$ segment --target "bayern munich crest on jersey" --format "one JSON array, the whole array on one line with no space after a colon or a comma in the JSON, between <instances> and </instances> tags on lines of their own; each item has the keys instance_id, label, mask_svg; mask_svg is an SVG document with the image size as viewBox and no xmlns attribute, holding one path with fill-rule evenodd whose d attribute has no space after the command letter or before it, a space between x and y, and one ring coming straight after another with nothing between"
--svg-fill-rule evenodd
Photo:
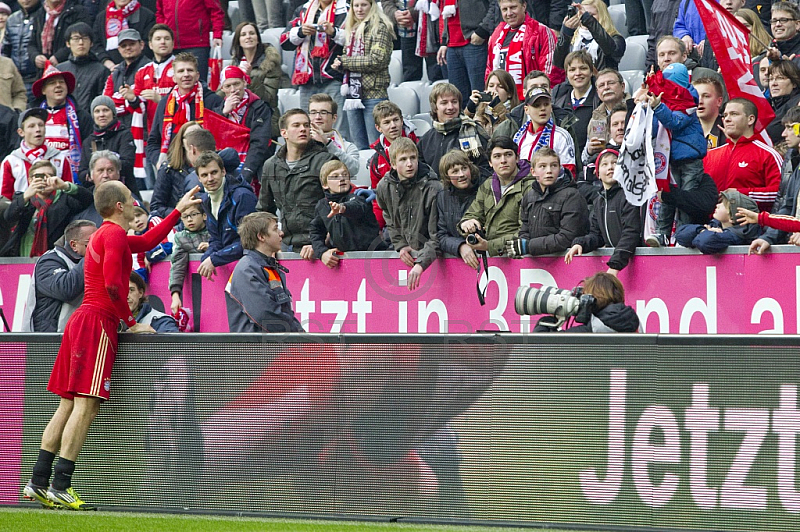
<instances>
[{"instance_id":1,"label":"bayern munich crest on jersey","mask_svg":"<svg viewBox=\"0 0 800 532\"><path fill-rule=\"evenodd\" d=\"M106 379L103 384L105 391L110 391L110 385L111 387L110 380L108 379Z\"/></svg>"}]
</instances>

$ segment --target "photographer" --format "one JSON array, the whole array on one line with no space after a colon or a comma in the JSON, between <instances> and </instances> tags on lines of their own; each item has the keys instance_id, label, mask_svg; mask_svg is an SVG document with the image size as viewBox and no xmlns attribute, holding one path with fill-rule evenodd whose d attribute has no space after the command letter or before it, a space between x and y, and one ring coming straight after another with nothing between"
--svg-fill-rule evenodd
<instances>
[{"instance_id":1,"label":"photographer","mask_svg":"<svg viewBox=\"0 0 800 532\"><path fill-rule=\"evenodd\" d=\"M591 309L591 315L586 323L560 330L568 332L621 333L632 333L638 331L640 323L637 315L634 309L624 303L625 296L623 284L614 275L604 272L599 272L583 280L583 296L593 296L594 300ZM543 316L538 322L532 332L552 332L560 329L555 328L558 318L554 316Z\"/></svg>"}]
</instances>

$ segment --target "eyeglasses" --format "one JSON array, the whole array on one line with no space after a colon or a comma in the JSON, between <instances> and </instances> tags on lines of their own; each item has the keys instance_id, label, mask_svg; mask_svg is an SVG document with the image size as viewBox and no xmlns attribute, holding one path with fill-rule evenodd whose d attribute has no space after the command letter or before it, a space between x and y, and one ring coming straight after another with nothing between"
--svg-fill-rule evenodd
<instances>
[{"instance_id":1,"label":"eyeglasses","mask_svg":"<svg viewBox=\"0 0 800 532\"><path fill-rule=\"evenodd\" d=\"M77 43L78 42L91 41L91 37L85 36L74 35L70 37L70 41L73 42Z\"/></svg>"},{"instance_id":2,"label":"eyeglasses","mask_svg":"<svg viewBox=\"0 0 800 532\"><path fill-rule=\"evenodd\" d=\"M309 111L309 116L323 116L333 115L333 113L329 111L325 110L312 110L314 111Z\"/></svg>"},{"instance_id":3,"label":"eyeglasses","mask_svg":"<svg viewBox=\"0 0 800 532\"><path fill-rule=\"evenodd\" d=\"M788 77L781 75L774 75L772 76L768 76L769 81L773 81L782 82L787 81L790 79Z\"/></svg>"},{"instance_id":4,"label":"eyeglasses","mask_svg":"<svg viewBox=\"0 0 800 532\"><path fill-rule=\"evenodd\" d=\"M797 20L796 19L786 18L779 18L775 19L771 19L770 22L771 25L785 25L789 22L793 22Z\"/></svg>"},{"instance_id":5,"label":"eyeglasses","mask_svg":"<svg viewBox=\"0 0 800 532\"><path fill-rule=\"evenodd\" d=\"M47 179L55 176L54 174L40 173L36 173L32 175L32 178L37 179Z\"/></svg>"}]
</instances>

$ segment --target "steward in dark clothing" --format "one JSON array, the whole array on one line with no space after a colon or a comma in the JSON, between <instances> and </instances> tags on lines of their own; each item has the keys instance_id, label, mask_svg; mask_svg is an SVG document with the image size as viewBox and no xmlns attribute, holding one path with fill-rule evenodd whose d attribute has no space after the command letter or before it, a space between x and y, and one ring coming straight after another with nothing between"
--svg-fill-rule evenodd
<instances>
[{"instance_id":1,"label":"steward in dark clothing","mask_svg":"<svg viewBox=\"0 0 800 532\"><path fill-rule=\"evenodd\" d=\"M210 257L214 266L220 266L237 260L242 257L243 250L237 228L240 220L248 214L255 211L257 199L251 187L240 177L234 177L227 175L225 180L222 199L217 216L214 216L208 191L202 194L202 205L207 216L206 225L210 236L209 247L203 255L202 260Z\"/></svg>"},{"instance_id":2,"label":"steward in dark clothing","mask_svg":"<svg viewBox=\"0 0 800 532\"><path fill-rule=\"evenodd\" d=\"M169 214L180 199L184 194L185 182L189 174L193 173L193 169L188 166L181 170L174 169L168 165L162 165L157 172L157 177L154 185L152 197L150 203L151 213L162 218Z\"/></svg>"},{"instance_id":3,"label":"steward in dark clothing","mask_svg":"<svg viewBox=\"0 0 800 532\"><path fill-rule=\"evenodd\" d=\"M310 236L315 258L319 259L329 249L335 248L342 252L376 250L376 245L384 243L379 235L380 230L371 205L366 202L363 198L354 194L352 190L346 193L333 194L326 190L325 197L319 200L315 208L316 215L310 226ZM345 212L329 218L328 215L331 211L329 202L344 204ZM377 249L385 249L384 245Z\"/></svg>"},{"instance_id":4,"label":"steward in dark clothing","mask_svg":"<svg viewBox=\"0 0 800 532\"><path fill-rule=\"evenodd\" d=\"M89 162L92 154L97 151L104 150L109 150L119 155L121 164L120 174L125 185L133 192L138 195L138 189L133 173L135 158L135 147L131 131L118 120L115 120L105 128L95 127L92 133L83 141L81 159L79 169L79 176L82 184L92 184L88 178L89 170Z\"/></svg>"},{"instance_id":5,"label":"steward in dark clothing","mask_svg":"<svg viewBox=\"0 0 800 532\"><path fill-rule=\"evenodd\" d=\"M669 192L662 191L661 196L662 202L675 207L688 215L692 219L687 223L698 224L702 225L708 223L716 207L719 196L719 192L716 185L711 177L707 173L703 173L699 185L694 189L688 190L684 190L672 185Z\"/></svg>"},{"instance_id":6,"label":"steward in dark clothing","mask_svg":"<svg viewBox=\"0 0 800 532\"><path fill-rule=\"evenodd\" d=\"M32 62L37 56L42 55L49 58L54 55L59 64L65 62L69 58L70 50L63 44L67 41L66 34L66 29L72 25L81 22L91 25L93 21L84 6L77 0L65 0L64 6L55 26L50 52L46 54L42 47L42 33L46 18L46 9L39 9L31 18L30 23L33 30L28 46L28 53ZM41 74L41 68L37 75Z\"/></svg>"},{"instance_id":7,"label":"steward in dark clothing","mask_svg":"<svg viewBox=\"0 0 800 532\"><path fill-rule=\"evenodd\" d=\"M103 93L106 81L110 73L108 69L102 64L91 51L86 56L76 57L70 55L69 60L63 63L59 63L58 69L63 72L71 72L75 77L76 81L75 88L71 94L79 108L84 109L89 109L93 99Z\"/></svg>"},{"instance_id":8,"label":"steward in dark clothing","mask_svg":"<svg viewBox=\"0 0 800 532\"><path fill-rule=\"evenodd\" d=\"M597 71L607 68L618 70L619 63L625 52L626 48L625 38L621 35L610 36L595 17L585 10L580 21L582 26L590 32L594 41L598 44L597 57L594 63ZM567 27L562 24L561 29L553 58L553 64L563 69L565 59L572 47L572 41L576 30Z\"/></svg>"},{"instance_id":9,"label":"steward in dark clothing","mask_svg":"<svg viewBox=\"0 0 800 532\"><path fill-rule=\"evenodd\" d=\"M166 106L169 96L164 96L159 102L154 116L153 123L150 127L146 148L145 147L147 161L154 166L157 164L161 150L163 123ZM203 103L205 108L214 109L221 106L223 99L214 92L203 86ZM194 112L195 105L188 105L190 116L186 117L186 121L195 120Z\"/></svg>"},{"instance_id":10,"label":"steward in dark clothing","mask_svg":"<svg viewBox=\"0 0 800 532\"><path fill-rule=\"evenodd\" d=\"M600 99L594 86L594 79L590 91L584 101L576 107L573 107L572 100L572 94L573 88L568 81L563 82L555 87L552 92L552 102L553 108L559 108L565 111L565 114L571 113L577 121L572 126L570 131L575 138L576 144L575 148L577 154L581 154L587 141L587 130L594 111L601 103Z\"/></svg>"},{"instance_id":11,"label":"steward in dark clothing","mask_svg":"<svg viewBox=\"0 0 800 532\"><path fill-rule=\"evenodd\" d=\"M637 314L633 308L623 303L611 303L602 309L593 313L589 323L578 325L564 330L564 332L577 333L589 332L590 333L633 333L637 332L640 324ZM556 329L541 324L541 320L546 320L549 316L541 319L534 329L534 332L552 332Z\"/></svg>"},{"instance_id":12,"label":"steward in dark clothing","mask_svg":"<svg viewBox=\"0 0 800 532\"><path fill-rule=\"evenodd\" d=\"M57 245L40 257L35 266L32 283L29 293L22 328L23 332L55 332L62 331L72 310L76 309L82 300L84 291L84 273L82 257L69 248Z\"/></svg>"},{"instance_id":13,"label":"steward in dark clothing","mask_svg":"<svg viewBox=\"0 0 800 532\"><path fill-rule=\"evenodd\" d=\"M619 184L614 184L609 190L602 189L594 203L593 213L590 219L590 229L587 235L578 237L573 240L572 245L580 245L583 253L589 253L601 247L615 247L613 254L606 264L612 269L621 270L626 267L630 259L635 253L636 247L640 245L642 237L642 221L639 207L634 206L626 200L624 191Z\"/></svg>"},{"instance_id":14,"label":"steward in dark clothing","mask_svg":"<svg viewBox=\"0 0 800 532\"><path fill-rule=\"evenodd\" d=\"M225 291L226 306L230 332L234 333L293 332L303 332L303 328L293 313L291 294L286 286L285 273L287 269L280 265L274 257L269 257L255 250L247 249L235 268Z\"/></svg>"},{"instance_id":15,"label":"steward in dark clothing","mask_svg":"<svg viewBox=\"0 0 800 532\"><path fill-rule=\"evenodd\" d=\"M325 196L319 178L321 168L324 163L335 158L327 150L325 146L313 140L310 140L301 158L293 164L291 169L286 162L286 148L282 147L264 164L262 176L259 203L259 210L275 214L278 208L281 212L281 228L284 233L283 242L297 251L303 246L310 244L309 227L316 214L315 209L318 201Z\"/></svg>"},{"instance_id":16,"label":"steward in dark clothing","mask_svg":"<svg viewBox=\"0 0 800 532\"><path fill-rule=\"evenodd\" d=\"M92 193L83 187L70 183L67 191L55 191L52 202L46 210L47 248L52 250L56 241L61 237L73 214L86 209L93 201ZM23 237L27 233L32 220L37 210L32 202L27 202L24 198L24 192L16 192L13 197L9 206L3 215L7 224L16 226L10 238L0 252L0 256L20 256L20 247Z\"/></svg>"},{"instance_id":17,"label":"steward in dark clothing","mask_svg":"<svg viewBox=\"0 0 800 532\"><path fill-rule=\"evenodd\" d=\"M458 227L461 220L475 199L481 182L478 178L473 182L471 187L467 189L459 189L451 186L445 188L437 194L437 202L438 217L437 226L437 238L441 252L448 255L460 256L459 249L461 245L465 243L465 237L460 234Z\"/></svg>"},{"instance_id":18,"label":"steward in dark clothing","mask_svg":"<svg viewBox=\"0 0 800 532\"><path fill-rule=\"evenodd\" d=\"M417 145L419 152L419 162L430 166L430 168L438 169L441 157L446 153L454 149L460 149L460 129L454 118L453 121L454 127L448 127L447 132L440 132L436 128L432 128L420 138ZM478 156L467 152L472 162L480 169L482 178L490 177L493 172L490 166L485 152L489 137L488 133L479 125L475 123L478 139L480 143ZM459 117L464 120L468 120L463 114Z\"/></svg>"},{"instance_id":19,"label":"steward in dark clothing","mask_svg":"<svg viewBox=\"0 0 800 532\"><path fill-rule=\"evenodd\" d=\"M106 21L107 15L105 9L97 15L94 21L93 30L95 39L92 50L99 60L103 63L107 58L119 66L124 62L119 52L116 48L112 50L106 50L107 45L106 30ZM126 18L128 28L137 30L144 39L144 55L148 58L143 64L147 64L152 58L152 53L149 48L147 37L151 28L156 22L155 13L143 5ZM102 3L104 7L115 0L110 0ZM133 79L128 85L133 86Z\"/></svg>"},{"instance_id":20,"label":"steward in dark clothing","mask_svg":"<svg viewBox=\"0 0 800 532\"><path fill-rule=\"evenodd\" d=\"M272 110L270 106L251 92L247 112L244 118L244 126L250 129L250 144L241 174L248 183L252 183L254 177L258 177L266 160L274 154L275 145L271 140L273 134L272 129ZM213 111L221 115L224 104L224 99Z\"/></svg>"},{"instance_id":21,"label":"steward in dark clothing","mask_svg":"<svg viewBox=\"0 0 800 532\"><path fill-rule=\"evenodd\" d=\"M527 241L527 255L538 255L563 252L569 248L577 237L586 235L589 229L588 206L574 181L564 172L553 184L543 190L539 183L534 183L524 196L520 208L520 216L521 222L519 238Z\"/></svg>"}]
</instances>

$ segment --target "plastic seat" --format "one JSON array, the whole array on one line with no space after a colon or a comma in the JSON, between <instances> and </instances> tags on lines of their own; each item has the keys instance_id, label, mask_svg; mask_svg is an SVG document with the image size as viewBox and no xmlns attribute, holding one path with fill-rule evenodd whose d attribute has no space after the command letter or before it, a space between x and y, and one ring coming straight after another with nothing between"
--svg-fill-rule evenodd
<instances>
[{"instance_id":1,"label":"plastic seat","mask_svg":"<svg viewBox=\"0 0 800 532\"><path fill-rule=\"evenodd\" d=\"M231 53L231 49L233 38L233 32L224 31L222 37L222 58L223 60L232 58Z\"/></svg>"},{"instance_id":2,"label":"plastic seat","mask_svg":"<svg viewBox=\"0 0 800 532\"><path fill-rule=\"evenodd\" d=\"M425 121L430 125L432 125L432 118L430 114L428 113L420 113L413 116L412 119L417 120L421 120Z\"/></svg>"},{"instance_id":3,"label":"plastic seat","mask_svg":"<svg viewBox=\"0 0 800 532\"><path fill-rule=\"evenodd\" d=\"M626 37L626 43L630 44L632 42L637 43L644 47L647 51L648 45L649 35L640 35L634 36Z\"/></svg>"},{"instance_id":4,"label":"plastic seat","mask_svg":"<svg viewBox=\"0 0 800 532\"><path fill-rule=\"evenodd\" d=\"M640 87L644 79L645 75L645 71L641 70L630 70L626 71L620 71L620 73L629 85L634 92Z\"/></svg>"},{"instance_id":5,"label":"plastic seat","mask_svg":"<svg viewBox=\"0 0 800 532\"><path fill-rule=\"evenodd\" d=\"M389 100L399 106L404 116L412 116L420 112L420 102L416 92L406 87L402 86L402 85L397 87L391 86L387 88Z\"/></svg>"},{"instance_id":6,"label":"plastic seat","mask_svg":"<svg viewBox=\"0 0 800 532\"><path fill-rule=\"evenodd\" d=\"M392 52L389 68L390 77L392 85L399 85L402 83L403 73L403 68L401 56L401 51L397 50Z\"/></svg>"},{"instance_id":7,"label":"plastic seat","mask_svg":"<svg viewBox=\"0 0 800 532\"><path fill-rule=\"evenodd\" d=\"M279 89L278 92L279 110L281 114L290 109L296 108L300 108L300 96L298 90L292 88L288 89Z\"/></svg>"},{"instance_id":8,"label":"plastic seat","mask_svg":"<svg viewBox=\"0 0 800 532\"><path fill-rule=\"evenodd\" d=\"M413 118L409 120L415 126L415 133L419 139L432 128L431 123L425 120Z\"/></svg>"},{"instance_id":9,"label":"plastic seat","mask_svg":"<svg viewBox=\"0 0 800 532\"><path fill-rule=\"evenodd\" d=\"M369 161L375 153L373 149L359 150L359 168L357 176L352 180L355 185L360 186L370 187L371 185L369 170L368 165Z\"/></svg>"},{"instance_id":10,"label":"plastic seat","mask_svg":"<svg viewBox=\"0 0 800 532\"><path fill-rule=\"evenodd\" d=\"M613 23L618 32L624 37L628 38L628 32L626 20L626 13L624 4L618 4L614 5L610 5L608 8L609 13Z\"/></svg>"},{"instance_id":11,"label":"plastic seat","mask_svg":"<svg viewBox=\"0 0 800 532\"><path fill-rule=\"evenodd\" d=\"M281 50L280 43L280 36L284 30L281 28L271 28L261 32L261 36L262 42L271 44L279 50Z\"/></svg>"},{"instance_id":12,"label":"plastic seat","mask_svg":"<svg viewBox=\"0 0 800 532\"><path fill-rule=\"evenodd\" d=\"M646 48L637 42L633 41L626 41L627 47L624 55L620 62L618 67L620 71L639 70L644 71L645 67L647 51Z\"/></svg>"}]
</instances>

